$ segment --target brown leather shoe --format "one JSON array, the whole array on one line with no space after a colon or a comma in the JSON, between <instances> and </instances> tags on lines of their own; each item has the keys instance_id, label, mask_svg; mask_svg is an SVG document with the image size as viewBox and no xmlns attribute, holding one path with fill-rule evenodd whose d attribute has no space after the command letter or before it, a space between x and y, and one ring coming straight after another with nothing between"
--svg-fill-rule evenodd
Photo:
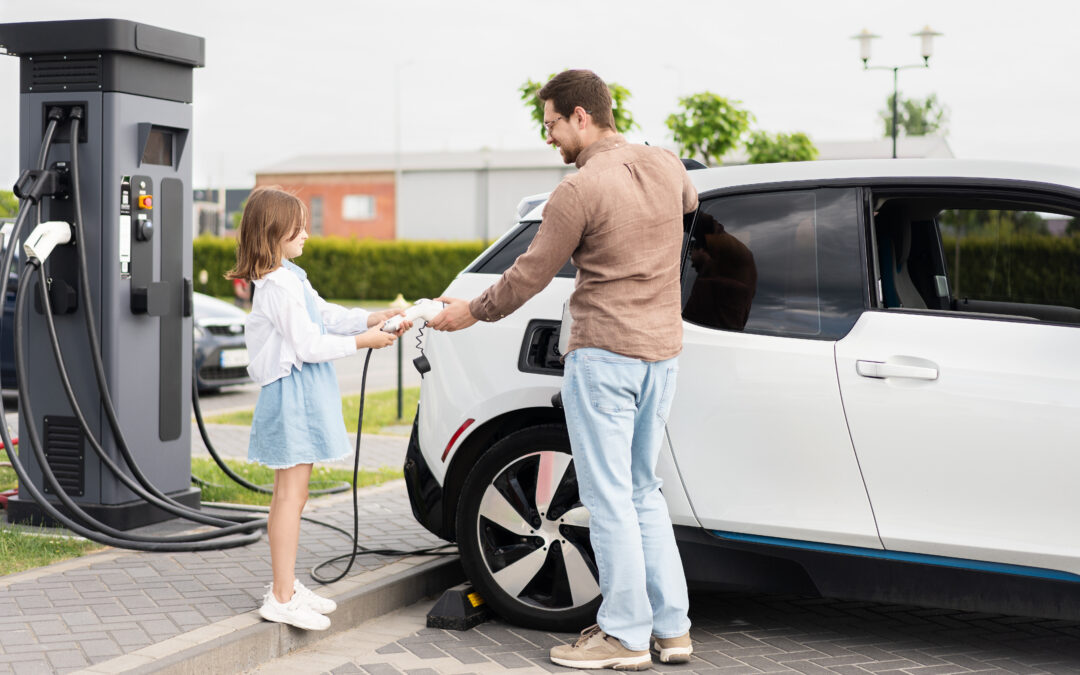
<instances>
[{"instance_id":1,"label":"brown leather shoe","mask_svg":"<svg viewBox=\"0 0 1080 675\"><path fill-rule=\"evenodd\" d=\"M607 635L596 624L582 631L580 639L573 645L560 645L550 649L550 659L554 664L577 669L595 669L610 668L618 670L644 670L653 666L649 650L635 651L625 648L617 638Z\"/></svg>"},{"instance_id":2,"label":"brown leather shoe","mask_svg":"<svg viewBox=\"0 0 1080 675\"><path fill-rule=\"evenodd\" d=\"M688 632L681 636L670 638L661 638L653 637L651 641L651 651L659 655L659 660L663 663L685 663L689 661L693 650L691 640Z\"/></svg>"}]
</instances>

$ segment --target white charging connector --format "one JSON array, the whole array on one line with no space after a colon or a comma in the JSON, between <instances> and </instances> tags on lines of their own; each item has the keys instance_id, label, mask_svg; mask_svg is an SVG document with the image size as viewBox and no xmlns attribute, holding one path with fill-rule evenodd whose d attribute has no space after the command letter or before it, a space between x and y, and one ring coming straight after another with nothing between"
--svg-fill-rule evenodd
<instances>
[{"instance_id":1,"label":"white charging connector","mask_svg":"<svg viewBox=\"0 0 1080 675\"><path fill-rule=\"evenodd\" d=\"M24 250L28 261L36 260L42 265L57 245L66 244L72 241L73 237L72 226L66 221L50 221L38 225L31 233L24 244Z\"/></svg>"}]
</instances>

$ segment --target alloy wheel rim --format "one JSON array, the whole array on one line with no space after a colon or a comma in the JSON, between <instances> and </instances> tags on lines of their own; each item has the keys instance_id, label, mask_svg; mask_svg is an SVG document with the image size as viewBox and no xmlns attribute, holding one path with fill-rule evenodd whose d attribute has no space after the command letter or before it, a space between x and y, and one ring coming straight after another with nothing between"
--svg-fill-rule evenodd
<instances>
[{"instance_id":1,"label":"alloy wheel rim","mask_svg":"<svg viewBox=\"0 0 1080 675\"><path fill-rule=\"evenodd\" d=\"M538 609L556 611L575 609L591 602L600 595L595 560L589 539L589 513L579 500L576 476L571 455L556 451L538 451L515 459L500 470L486 488L480 504L476 525L481 556L495 583L514 599Z\"/></svg>"}]
</instances>

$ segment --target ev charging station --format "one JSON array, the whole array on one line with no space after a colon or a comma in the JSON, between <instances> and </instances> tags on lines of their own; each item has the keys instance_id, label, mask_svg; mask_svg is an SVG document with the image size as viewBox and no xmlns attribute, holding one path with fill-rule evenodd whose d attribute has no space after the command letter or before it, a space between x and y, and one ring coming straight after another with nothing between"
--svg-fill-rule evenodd
<instances>
[{"instance_id":1,"label":"ev charging station","mask_svg":"<svg viewBox=\"0 0 1080 675\"><path fill-rule=\"evenodd\" d=\"M130 454L152 484L175 501L193 507L199 506L199 491L190 485L192 353L192 119L193 69L204 65L204 39L127 20L98 19L0 24L0 45L20 60L20 170L33 169L51 113L63 112L45 165L59 182L79 176L78 192L41 200L37 220L76 223L76 199L81 197L81 222L88 285L104 374ZM24 445L30 424L40 435L47 462L67 494L95 519L124 530L173 517L140 498L114 477L92 451L67 399L36 290L16 323L25 344L26 387L34 418L28 420L20 404L19 427ZM110 457L119 459L120 449L106 417L93 366L94 351L86 333L79 253L73 243L58 245L44 263L49 302L71 385L92 431ZM8 521L44 523L47 514L23 491L8 502ZM49 496L50 488L33 453L20 449L19 457L33 483ZM68 118L80 115L77 172L72 168ZM21 252L35 225L31 221L13 244Z\"/></svg>"}]
</instances>

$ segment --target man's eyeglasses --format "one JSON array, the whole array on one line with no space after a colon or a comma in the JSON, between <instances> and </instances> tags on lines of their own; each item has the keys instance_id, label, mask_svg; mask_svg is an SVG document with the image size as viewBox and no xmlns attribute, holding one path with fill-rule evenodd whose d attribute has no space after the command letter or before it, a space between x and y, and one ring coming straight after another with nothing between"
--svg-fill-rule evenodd
<instances>
[{"instance_id":1,"label":"man's eyeglasses","mask_svg":"<svg viewBox=\"0 0 1080 675\"><path fill-rule=\"evenodd\" d=\"M549 134L553 128L560 119L568 119L561 115L557 115L555 119L550 121L544 121L543 124ZM591 111L586 110L585 113L591 115Z\"/></svg>"},{"instance_id":2,"label":"man's eyeglasses","mask_svg":"<svg viewBox=\"0 0 1080 675\"><path fill-rule=\"evenodd\" d=\"M562 115L558 115L554 120L548 121L544 121L543 124L549 134L560 119L566 119Z\"/></svg>"}]
</instances>

